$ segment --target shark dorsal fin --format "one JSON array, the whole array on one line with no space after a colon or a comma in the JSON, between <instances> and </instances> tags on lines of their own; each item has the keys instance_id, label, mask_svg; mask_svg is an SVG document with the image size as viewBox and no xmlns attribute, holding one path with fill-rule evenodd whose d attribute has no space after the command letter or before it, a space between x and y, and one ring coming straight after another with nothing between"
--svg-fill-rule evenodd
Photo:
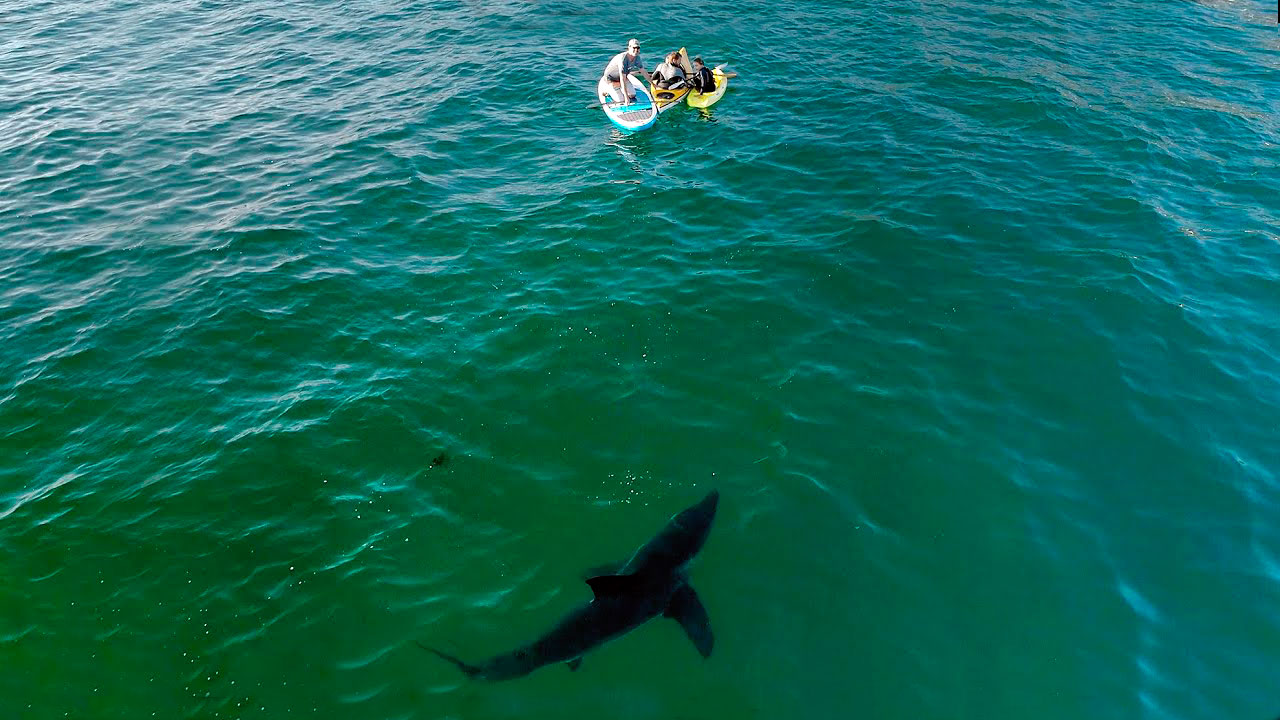
<instances>
[{"instance_id":1,"label":"shark dorsal fin","mask_svg":"<svg viewBox=\"0 0 1280 720\"><path fill-rule=\"evenodd\" d=\"M629 575L602 575L590 578L586 582L592 589L596 598L614 596L631 592L640 585L639 579L635 574Z\"/></svg>"},{"instance_id":2,"label":"shark dorsal fin","mask_svg":"<svg viewBox=\"0 0 1280 720\"><path fill-rule=\"evenodd\" d=\"M620 574L622 570L626 565L626 561L603 564L586 570L582 575L583 581L599 576Z\"/></svg>"}]
</instances>

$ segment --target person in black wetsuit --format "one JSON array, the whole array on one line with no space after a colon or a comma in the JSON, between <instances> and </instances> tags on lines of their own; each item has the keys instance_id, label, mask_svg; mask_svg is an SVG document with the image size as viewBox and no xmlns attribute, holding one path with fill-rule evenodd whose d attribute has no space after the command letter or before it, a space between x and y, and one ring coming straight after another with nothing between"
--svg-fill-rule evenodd
<instances>
[{"instance_id":1,"label":"person in black wetsuit","mask_svg":"<svg viewBox=\"0 0 1280 720\"><path fill-rule=\"evenodd\" d=\"M715 88L715 82L713 74L711 70L705 66L700 56L693 59L693 67L694 73L689 79L690 84L694 90L700 93L707 93L714 92Z\"/></svg>"}]
</instances>

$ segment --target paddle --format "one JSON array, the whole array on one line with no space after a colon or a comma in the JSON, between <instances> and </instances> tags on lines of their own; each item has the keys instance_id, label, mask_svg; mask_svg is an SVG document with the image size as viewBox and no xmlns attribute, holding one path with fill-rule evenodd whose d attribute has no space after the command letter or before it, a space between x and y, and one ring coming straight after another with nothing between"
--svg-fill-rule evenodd
<instances>
[{"instance_id":1,"label":"paddle","mask_svg":"<svg viewBox=\"0 0 1280 720\"><path fill-rule=\"evenodd\" d=\"M610 102L603 103L597 102L589 105L584 109L597 109L606 106L611 106L609 107L620 105L622 101L608 101Z\"/></svg>"},{"instance_id":2,"label":"paddle","mask_svg":"<svg viewBox=\"0 0 1280 720\"><path fill-rule=\"evenodd\" d=\"M651 76L650 75L649 82L650 102L653 107L655 112L659 112L660 109L658 103L658 89L654 84Z\"/></svg>"}]
</instances>

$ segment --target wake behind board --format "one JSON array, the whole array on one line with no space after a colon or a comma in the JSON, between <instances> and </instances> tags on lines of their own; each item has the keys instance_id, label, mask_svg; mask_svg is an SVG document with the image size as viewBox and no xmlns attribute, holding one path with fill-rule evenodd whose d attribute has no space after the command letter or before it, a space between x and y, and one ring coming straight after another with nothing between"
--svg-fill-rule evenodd
<instances>
[{"instance_id":1,"label":"wake behind board","mask_svg":"<svg viewBox=\"0 0 1280 720\"><path fill-rule=\"evenodd\" d=\"M650 128L655 124L659 112L648 91L637 77L633 73L629 79L630 89L634 91L636 99L628 105L621 104L622 96L621 91L605 77L601 78L598 84L598 97L603 111L614 125L627 132L634 132Z\"/></svg>"}]
</instances>

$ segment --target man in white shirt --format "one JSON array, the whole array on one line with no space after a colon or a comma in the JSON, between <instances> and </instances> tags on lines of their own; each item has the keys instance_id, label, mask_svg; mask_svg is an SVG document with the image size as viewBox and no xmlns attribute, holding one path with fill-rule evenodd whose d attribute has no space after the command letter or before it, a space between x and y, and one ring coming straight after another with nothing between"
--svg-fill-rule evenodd
<instances>
[{"instance_id":1,"label":"man in white shirt","mask_svg":"<svg viewBox=\"0 0 1280 720\"><path fill-rule=\"evenodd\" d=\"M652 82L652 76L643 68L643 64L639 54L640 44L636 38L629 39L627 50L613 57L606 67L604 75L610 82L619 87L624 105L630 104L635 98L628 77L631 72L637 71Z\"/></svg>"}]
</instances>

